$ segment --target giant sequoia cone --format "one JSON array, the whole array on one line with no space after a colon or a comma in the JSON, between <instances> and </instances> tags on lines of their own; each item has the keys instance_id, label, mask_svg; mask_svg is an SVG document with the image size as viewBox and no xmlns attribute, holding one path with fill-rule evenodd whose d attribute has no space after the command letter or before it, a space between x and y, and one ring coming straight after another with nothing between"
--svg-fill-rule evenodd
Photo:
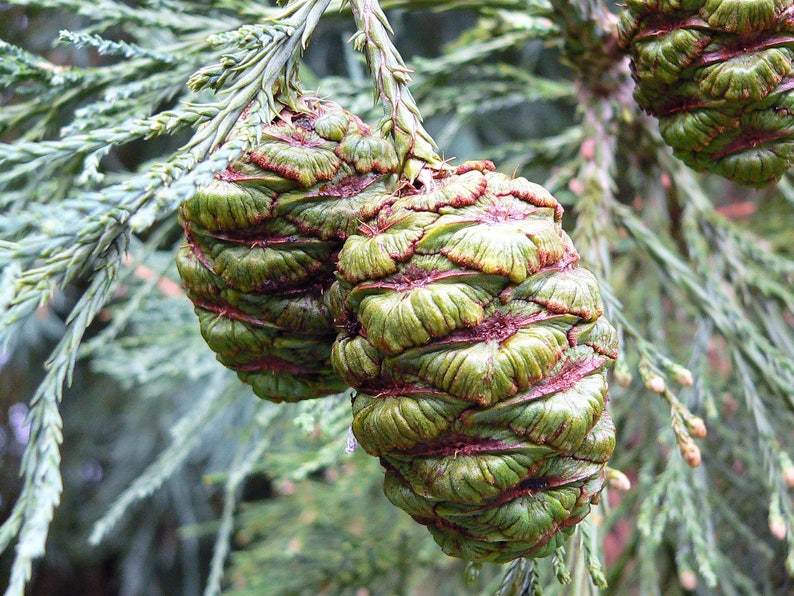
<instances>
[{"instance_id":1,"label":"giant sequoia cone","mask_svg":"<svg viewBox=\"0 0 794 596\"><path fill-rule=\"evenodd\" d=\"M635 98L640 107L659 119L661 134L680 159L696 170L710 170L747 186L764 186L776 180L794 163L794 76L792 61L794 57L794 2L789 0L629 0L619 22L620 43L631 53L633 76L637 84Z\"/></svg>"},{"instance_id":2,"label":"giant sequoia cone","mask_svg":"<svg viewBox=\"0 0 794 596\"><path fill-rule=\"evenodd\" d=\"M428 528L445 553L473 561L505 562L522 556L539 557L552 553L584 518L603 487L605 465L614 448L615 428L605 408L607 397L606 370L616 356L616 332L602 316L602 305L595 277L578 265L579 256L560 224L563 209L545 189L522 178L513 179L494 171L491 162L465 163L456 173L440 172L416 185L405 184L373 219L348 238L338 260L339 282L331 291L332 305L342 331L333 349L332 364L342 378L358 390L353 403L353 430L360 445L386 468L385 493L390 500Z\"/></svg>"},{"instance_id":3,"label":"giant sequoia cone","mask_svg":"<svg viewBox=\"0 0 794 596\"><path fill-rule=\"evenodd\" d=\"M392 144L369 131L363 122L334 103L307 98L302 112L287 112L262 131L262 143L217 175L214 181L180 206L179 217L186 239L177 256L178 270L199 318L202 335L224 365L231 368L261 397L276 401L296 401L346 389L329 364L331 346L336 335L325 294L333 281L336 256L344 240L393 188L398 163Z\"/></svg>"}]
</instances>

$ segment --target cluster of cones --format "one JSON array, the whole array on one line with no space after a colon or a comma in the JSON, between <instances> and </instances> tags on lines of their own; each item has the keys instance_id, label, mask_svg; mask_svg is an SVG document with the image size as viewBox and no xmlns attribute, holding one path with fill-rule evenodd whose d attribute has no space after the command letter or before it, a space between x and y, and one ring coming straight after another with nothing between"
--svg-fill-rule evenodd
<instances>
[{"instance_id":1,"label":"cluster of cones","mask_svg":"<svg viewBox=\"0 0 794 596\"><path fill-rule=\"evenodd\" d=\"M390 142L369 130L361 120L331 102L305 98L301 111L287 111L263 130L261 142L180 207L185 240L177 259L180 275L198 314L202 334L222 363L230 368L261 397L275 401L298 401L354 388L352 429L360 445L384 465L386 497L428 528L445 553L472 561L503 561L551 554L570 534L597 499L605 480L604 467L614 448L615 431L605 405L607 398L606 370L616 357L616 333L605 318L595 277L578 264L579 256L561 226L562 208L545 189L526 180L497 173L490 162L469 162L456 169L426 167L414 182L401 177L399 161Z\"/></svg>"}]
</instances>

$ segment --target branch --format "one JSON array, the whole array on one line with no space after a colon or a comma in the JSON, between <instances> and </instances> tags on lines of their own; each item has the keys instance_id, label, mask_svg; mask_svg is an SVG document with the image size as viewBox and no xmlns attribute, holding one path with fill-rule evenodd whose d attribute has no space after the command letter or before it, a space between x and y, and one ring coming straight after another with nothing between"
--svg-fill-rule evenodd
<instances>
[{"instance_id":1,"label":"branch","mask_svg":"<svg viewBox=\"0 0 794 596\"><path fill-rule=\"evenodd\" d=\"M278 104L274 93L290 96L296 58L331 0L296 0L286 7L279 18L221 39L221 43L234 40L242 51L227 76L222 76L224 99L196 109L209 116L190 141L168 159L138 177L95 192L71 196L62 203L62 219L53 227L42 226L22 243L0 243L0 267L12 271L13 295L0 315L0 346L6 346L18 328L40 307L48 303L58 289L80 275L91 279L88 288L69 315L66 333L49 360L47 374L32 400L30 413L31 435L22 461L23 491L9 519L0 528L0 548L5 548L17 534L18 540L7 596L22 594L32 571L32 560L43 555L49 526L61 496L60 452L62 422L58 408L65 385L69 384L83 334L112 294L116 275L131 234L148 229L152 223L172 213L181 198L187 196L224 166L257 136L253 130L261 119L270 119ZM246 108L259 116L247 119L241 139L224 144ZM55 154L80 151L77 146L56 147L43 145ZM103 139L100 146L114 141L112 136ZM21 263L26 269L14 268Z\"/></svg>"},{"instance_id":2,"label":"branch","mask_svg":"<svg viewBox=\"0 0 794 596\"><path fill-rule=\"evenodd\" d=\"M384 106L386 113L381 125L383 131L392 136L406 176L414 180L424 163L438 167L441 162L435 151L435 142L423 127L421 114L408 88L411 78L408 69L390 39L393 31L377 0L350 0L351 7L358 29L352 40L356 49L365 52L368 65L376 83L376 96Z\"/></svg>"}]
</instances>

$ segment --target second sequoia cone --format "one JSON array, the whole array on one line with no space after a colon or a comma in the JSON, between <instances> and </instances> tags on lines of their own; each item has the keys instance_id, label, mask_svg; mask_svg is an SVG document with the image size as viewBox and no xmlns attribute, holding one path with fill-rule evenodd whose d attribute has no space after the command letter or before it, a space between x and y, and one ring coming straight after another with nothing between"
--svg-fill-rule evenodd
<instances>
[{"instance_id":1,"label":"second sequoia cone","mask_svg":"<svg viewBox=\"0 0 794 596\"><path fill-rule=\"evenodd\" d=\"M257 396L274 401L295 401L342 391L347 387L332 370L329 359L335 331L325 295L333 280L337 254L348 234L358 226L362 218L370 217L384 197L388 197L396 181L397 159L392 144L371 132L359 119L332 102L304 98L302 110L288 111L262 131L262 142L217 175L214 181L181 205L179 215L186 239L177 256L177 268L198 316L202 334L220 362L236 371L241 380L251 385Z\"/></svg>"}]
</instances>

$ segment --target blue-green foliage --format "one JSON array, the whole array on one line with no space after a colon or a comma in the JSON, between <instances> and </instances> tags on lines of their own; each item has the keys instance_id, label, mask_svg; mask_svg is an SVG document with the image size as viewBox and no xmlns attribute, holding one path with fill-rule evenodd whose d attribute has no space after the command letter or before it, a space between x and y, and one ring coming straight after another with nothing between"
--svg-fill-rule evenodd
<instances>
[{"instance_id":1,"label":"blue-green foliage","mask_svg":"<svg viewBox=\"0 0 794 596\"><path fill-rule=\"evenodd\" d=\"M345 43L356 31L349 8L326 10L311 40L301 40L327 3L294 0L287 8L241 0L151 1L17 0L4 3L0 41L0 425L3 466L0 582L18 595L47 547L41 574L52 574L60 561L113 560L113 581L126 593L215 593L224 585L233 593L418 593L424 592L517 594L544 584L549 593L588 594L607 579L614 593L658 593L697 581L704 593L786 593L794 570L794 513L791 506L794 364L792 231L794 227L794 189L788 176L770 190L748 193L720 180L694 174L672 158L651 122L634 106L628 67L615 42L615 18L601 0L382 1L411 74L410 90L444 159L486 158L548 187L568 208L562 223L601 285L607 314L621 337L621 355L608 404L619 433L613 466L629 475L635 486L618 501L611 490L586 526L554 558L477 572L442 556L422 530L380 496L376 461L348 453L349 394L300 405L262 404L216 361L201 339L189 302L179 289L172 257L180 239L175 207L257 137L257 125L291 100L298 70L304 87L374 121L383 115L371 100L375 86L360 55ZM244 109L256 115L235 144L224 143ZM704 419L709 435L702 440L698 418Z\"/></svg>"}]
</instances>

